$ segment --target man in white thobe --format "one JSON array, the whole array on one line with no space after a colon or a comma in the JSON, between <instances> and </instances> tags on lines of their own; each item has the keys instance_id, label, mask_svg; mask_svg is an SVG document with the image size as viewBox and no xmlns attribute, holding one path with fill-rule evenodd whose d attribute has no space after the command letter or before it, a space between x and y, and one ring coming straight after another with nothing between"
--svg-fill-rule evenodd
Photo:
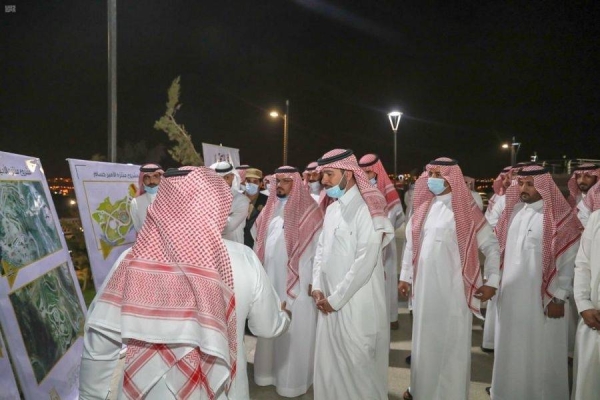
<instances>
[{"instance_id":1,"label":"man in white thobe","mask_svg":"<svg viewBox=\"0 0 600 400\"><path fill-rule=\"evenodd\" d=\"M427 176L420 176L415 185L413 213L406 230L407 242L403 258L399 289L402 294L407 294L412 282L413 304L413 323L411 373L411 385L404 395L404 399L463 400L468 398L470 379L472 315L482 318L480 312L480 303L494 296L499 280L499 249L498 242L491 228L480 211L464 181L462 173L456 161L448 158L439 158L430 162L426 167ZM486 255L485 265L488 281L483 285L479 262L478 248Z\"/></svg>"},{"instance_id":2,"label":"man in white thobe","mask_svg":"<svg viewBox=\"0 0 600 400\"><path fill-rule=\"evenodd\" d=\"M390 179L379 157L375 154L365 154L359 161L359 165L367 175L371 184L379 190L385 198L387 203L385 209L387 216L395 231L401 227L405 220L404 214L398 193ZM383 250L383 259L386 282L386 296L391 329L397 330L399 328L398 319L398 250L394 239Z\"/></svg>"},{"instance_id":3,"label":"man in white thobe","mask_svg":"<svg viewBox=\"0 0 600 400\"><path fill-rule=\"evenodd\" d=\"M155 200L161 177L164 172L159 164L143 164L140 168L138 187L136 197L132 199L130 206L130 213L135 231L140 232L146 217L148 206Z\"/></svg>"},{"instance_id":4,"label":"man in white thobe","mask_svg":"<svg viewBox=\"0 0 600 400\"><path fill-rule=\"evenodd\" d=\"M389 321L386 306L384 272L381 255L383 247L393 240L393 230L384 210L386 202L380 192L369 183L351 150L336 149L325 154L318 162L323 175L322 182L329 196L338 200L328 205L314 263L312 295L319 310L315 356L314 396L316 400L347 399L375 399L380 400L388 398Z\"/></svg>"},{"instance_id":5,"label":"man in white thobe","mask_svg":"<svg viewBox=\"0 0 600 400\"><path fill-rule=\"evenodd\" d=\"M248 198L240 192L240 178L237 171L227 162L219 162L211 165L210 168L223 178L228 185L233 196L233 203L228 217L227 222L222 234L223 238L239 243L244 243L244 231L249 203Z\"/></svg>"},{"instance_id":6,"label":"man in white thobe","mask_svg":"<svg viewBox=\"0 0 600 400\"><path fill-rule=\"evenodd\" d=\"M286 333L274 339L258 339L254 359L254 380L258 386L274 385L278 394L285 397L297 397L307 392L313 381L315 339L317 318L317 310L311 296L313 261L323 221L323 214L306 189L297 170L293 167L283 166L275 171L273 182L276 186L255 224L256 230L255 250L280 298L287 300L287 307L294 316L291 326Z\"/></svg>"},{"instance_id":7,"label":"man in white thobe","mask_svg":"<svg viewBox=\"0 0 600 400\"><path fill-rule=\"evenodd\" d=\"M117 260L90 308L84 330L84 346L80 376L80 399L107 399L110 393L112 376L118 364L122 344L128 344L124 371L116 371L120 375L119 396L160 400L184 398L249 399L244 343L244 321L248 319L250 328L257 336L274 337L286 331L290 321L262 266L252 250L243 245L221 238L222 229L226 222L232 196L221 178L208 168L184 167L178 170L166 172L160 193L149 213L145 228L135 245Z\"/></svg>"},{"instance_id":8,"label":"man in white thobe","mask_svg":"<svg viewBox=\"0 0 600 400\"><path fill-rule=\"evenodd\" d=\"M572 400L585 400L598 398L600 391L600 265L600 210L596 210L590 217L581 238L581 244L575 262L574 296L581 318L577 329L573 378Z\"/></svg>"},{"instance_id":9,"label":"man in white thobe","mask_svg":"<svg viewBox=\"0 0 600 400\"><path fill-rule=\"evenodd\" d=\"M506 193L506 209L498 223L496 230L503 257L503 273L497 304L497 320L495 342L495 356L491 392L492 398L496 400L524 400L528 399L545 400L563 400L568 398L567 329L565 314L565 300L572 289L573 267L582 226L546 169L538 166L526 166L518 172L518 185L509 187Z\"/></svg>"},{"instance_id":10,"label":"man in white thobe","mask_svg":"<svg viewBox=\"0 0 600 400\"><path fill-rule=\"evenodd\" d=\"M493 183L494 194L488 203L487 209L485 213L485 217L489 224L494 229L505 207L505 190L511 185L512 179L512 167L509 166L503 169ZM495 327L496 319L496 308L497 296L493 296L487 303L481 349L485 352L493 352L494 346Z\"/></svg>"}]
</instances>

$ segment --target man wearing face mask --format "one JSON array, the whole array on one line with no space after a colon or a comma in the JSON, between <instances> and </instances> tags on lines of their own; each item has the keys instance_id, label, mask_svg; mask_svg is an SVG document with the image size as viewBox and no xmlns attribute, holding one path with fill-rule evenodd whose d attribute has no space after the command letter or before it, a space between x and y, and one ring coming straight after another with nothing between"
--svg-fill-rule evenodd
<instances>
[{"instance_id":1,"label":"man wearing face mask","mask_svg":"<svg viewBox=\"0 0 600 400\"><path fill-rule=\"evenodd\" d=\"M247 197L240 193L240 178L237 171L227 162L223 161L211 165L210 169L214 170L218 175L222 176L225 181L230 188L233 196L233 200L231 208L225 228L222 234L223 238L239 243L244 243L244 229L246 221L247 211L249 202Z\"/></svg>"},{"instance_id":2,"label":"man wearing face mask","mask_svg":"<svg viewBox=\"0 0 600 400\"><path fill-rule=\"evenodd\" d=\"M246 211L246 225L244 229L244 244L250 248L254 248L254 239L251 233L251 230L255 222L266 203L268 199L268 196L260 193L259 188L263 175L261 170L254 168L247 168L245 174L245 194L249 201L249 204Z\"/></svg>"},{"instance_id":3,"label":"man wearing face mask","mask_svg":"<svg viewBox=\"0 0 600 400\"><path fill-rule=\"evenodd\" d=\"M526 166L518 172L518 185L509 187L506 193L506 208L496 227L497 234L502 254L502 281L497 300L497 318L494 362L491 395L494 399L533 399L546 400L569 399L567 352L567 323L565 317L565 301L572 290L575 257L577 252L582 226L547 170L538 166Z\"/></svg>"},{"instance_id":4,"label":"man wearing face mask","mask_svg":"<svg viewBox=\"0 0 600 400\"><path fill-rule=\"evenodd\" d=\"M376 154L367 154L362 157L359 162L359 166L363 169L370 181L371 185L375 186L384 196L387 203L385 211L395 231L404 223L405 218L399 196L384 167L379 158ZM388 305L391 329L398 329L398 283L397 260L398 251L396 247L396 242L394 239L390 244L383 249L383 259L386 278L386 297L388 300Z\"/></svg>"},{"instance_id":5,"label":"man wearing face mask","mask_svg":"<svg viewBox=\"0 0 600 400\"><path fill-rule=\"evenodd\" d=\"M136 232L140 231L145 220L148 206L153 202L156 197L161 178L164 172L161 166L157 164L149 163L141 165L138 183L138 188L136 197L132 199L130 206L130 212Z\"/></svg>"},{"instance_id":6,"label":"man wearing face mask","mask_svg":"<svg viewBox=\"0 0 600 400\"><path fill-rule=\"evenodd\" d=\"M269 198L254 227L256 235L255 250L277 292L281 299L286 299L287 307L294 317L287 333L275 339L258 339L254 360L254 379L258 386L275 385L278 394L285 397L295 397L306 393L313 381L315 338L317 318L317 310L311 296L313 261L323 221L323 214L307 191L296 168L285 166L276 169Z\"/></svg>"},{"instance_id":7,"label":"man wearing face mask","mask_svg":"<svg viewBox=\"0 0 600 400\"><path fill-rule=\"evenodd\" d=\"M386 305L384 272L381 251L394 237L394 231L385 212L387 202L379 190L370 184L365 174L359 166L352 150L335 149L327 153L318 161L324 187L328 196L338 200L328 205L314 261L312 295L319 310L315 356L314 396L316 400L335 399L388 399L389 319Z\"/></svg>"},{"instance_id":8,"label":"man wearing face mask","mask_svg":"<svg viewBox=\"0 0 600 400\"><path fill-rule=\"evenodd\" d=\"M413 321L411 375L411 386L404 394L404 399L463 400L468 398L470 377L472 315L482 318L480 311L480 303L494 296L500 279L499 270L499 245L494 233L476 204L464 180L462 172L456 161L448 158L439 158L426 165L426 175L422 175L415 184L413 214L406 228L407 243L404 251L399 289L402 294L406 295L412 282L413 304ZM478 248L486 256L485 269L488 279L484 286L480 270Z\"/></svg>"}]
</instances>

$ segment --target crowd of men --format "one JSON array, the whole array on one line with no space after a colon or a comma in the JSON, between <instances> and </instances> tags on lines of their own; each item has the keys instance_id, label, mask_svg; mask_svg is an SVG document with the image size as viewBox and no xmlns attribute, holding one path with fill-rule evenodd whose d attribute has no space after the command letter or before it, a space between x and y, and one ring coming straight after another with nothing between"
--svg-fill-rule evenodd
<instances>
[{"instance_id":1,"label":"crowd of men","mask_svg":"<svg viewBox=\"0 0 600 400\"><path fill-rule=\"evenodd\" d=\"M351 150L334 149L302 170L283 165L265 177L259 169L222 162L206 167L184 167L164 171L155 163L140 167L140 190L130 207L138 236L134 245L117 260L90 308L86 322L80 380L81 399L107 399L122 353L126 364L117 377L119 395L129 398L166 399L249 399L244 336L246 326L257 338L253 379L258 386L273 385L280 396L296 398L313 387L315 399L387 399L390 329L398 329L398 294L409 297L413 309L411 383L402 396L407 400L463 400L469 398L472 316L483 319L482 304L487 301L483 348L495 353L492 384L488 390L493 399L583 400L600 398L600 166L589 164L578 165L568 184L570 195L565 198L546 169L533 163L506 167L494 182L494 194L484 215L457 162L449 157L432 160L414 184L405 214L397 191L377 155L368 153L358 160ZM406 243L397 247L393 233L406 222ZM569 392L568 357L573 356L573 390Z\"/></svg>"}]
</instances>

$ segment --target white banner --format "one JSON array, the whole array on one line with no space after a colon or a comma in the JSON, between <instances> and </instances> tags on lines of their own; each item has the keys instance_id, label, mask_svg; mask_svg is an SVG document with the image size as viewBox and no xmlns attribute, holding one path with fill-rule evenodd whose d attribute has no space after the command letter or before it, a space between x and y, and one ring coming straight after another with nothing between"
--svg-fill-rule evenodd
<instances>
[{"instance_id":1,"label":"white banner","mask_svg":"<svg viewBox=\"0 0 600 400\"><path fill-rule=\"evenodd\" d=\"M239 149L217 145L202 143L203 153L204 162L207 167L217 162L226 161L236 167L240 165Z\"/></svg>"},{"instance_id":2,"label":"white banner","mask_svg":"<svg viewBox=\"0 0 600 400\"><path fill-rule=\"evenodd\" d=\"M136 236L130 214L130 203L136 192L138 183L139 169L138 165L111 163L72 159L68 159L83 230L94 283L97 290L100 288L112 266L122 252L133 245Z\"/></svg>"},{"instance_id":3,"label":"white banner","mask_svg":"<svg viewBox=\"0 0 600 400\"><path fill-rule=\"evenodd\" d=\"M6 347L0 342L0 398L20 398L11 394L16 392L16 385L8 364L9 355L25 399L76 399L78 395L79 368L83 343L82 339L86 308L83 299L42 167L38 158L0 152L0 263L0 325Z\"/></svg>"}]
</instances>

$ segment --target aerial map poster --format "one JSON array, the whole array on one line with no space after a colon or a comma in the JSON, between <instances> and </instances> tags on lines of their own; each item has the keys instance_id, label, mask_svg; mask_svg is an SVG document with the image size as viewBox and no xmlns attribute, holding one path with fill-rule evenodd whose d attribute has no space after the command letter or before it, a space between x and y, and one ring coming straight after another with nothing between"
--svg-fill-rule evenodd
<instances>
[{"instance_id":1,"label":"aerial map poster","mask_svg":"<svg viewBox=\"0 0 600 400\"><path fill-rule=\"evenodd\" d=\"M130 203L137 190L139 171L139 166L132 165L72 159L68 159L86 243L94 284L97 290L100 288L113 264L122 252L133 245L136 235L130 213Z\"/></svg>"},{"instance_id":2,"label":"aerial map poster","mask_svg":"<svg viewBox=\"0 0 600 400\"><path fill-rule=\"evenodd\" d=\"M83 343L82 336L86 309L43 170L39 159L0 151L0 333L0 388L0 399L18 392L17 381L24 399L54 398L63 400L77 398L79 367Z\"/></svg>"}]
</instances>

